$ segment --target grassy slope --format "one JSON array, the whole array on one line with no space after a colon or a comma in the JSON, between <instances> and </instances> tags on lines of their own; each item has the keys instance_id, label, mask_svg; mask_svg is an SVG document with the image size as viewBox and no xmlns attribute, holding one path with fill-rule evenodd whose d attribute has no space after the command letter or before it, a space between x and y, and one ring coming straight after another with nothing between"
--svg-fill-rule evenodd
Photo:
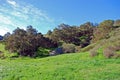
<instances>
[{"instance_id":1,"label":"grassy slope","mask_svg":"<svg viewBox=\"0 0 120 80\"><path fill-rule=\"evenodd\" d=\"M67 54L56 56L38 59L22 58L11 59L9 58L1 60L0 61L0 80L120 80L120 58L116 59L105 59L102 54L102 49L100 48L98 48L98 52L101 53L101 54L93 58L92 59L89 55L89 53L81 53L71 54ZM109 39L103 40L95 44L93 44L82 50L85 51L86 51L94 47L99 47L99 46L103 48L108 46L115 45L119 45L120 41L120 28L111 33L111 37ZM7 54L8 52L4 50L4 45L0 44L0 50L5 53L6 53L7 56L11 56ZM118 53L120 53L119 51Z\"/></svg>"},{"instance_id":2,"label":"grassy slope","mask_svg":"<svg viewBox=\"0 0 120 80\"><path fill-rule=\"evenodd\" d=\"M120 80L120 59L104 59L103 57L99 57L91 58L89 57L88 53L79 53L77 54L67 54L56 56L45 58L37 59L21 58L15 59L9 60L11 59L0 60L0 80Z\"/></svg>"},{"instance_id":3,"label":"grassy slope","mask_svg":"<svg viewBox=\"0 0 120 80\"><path fill-rule=\"evenodd\" d=\"M93 43L90 45L86 47L81 50L83 52L89 51L94 49L94 50L98 51L97 50L101 48L104 49L111 46L113 47L114 46L120 46L120 27L116 29L109 33L109 36L111 36L107 39L103 39L95 43ZM118 51L118 54L120 54L120 51ZM100 53L102 53L101 51Z\"/></svg>"}]
</instances>

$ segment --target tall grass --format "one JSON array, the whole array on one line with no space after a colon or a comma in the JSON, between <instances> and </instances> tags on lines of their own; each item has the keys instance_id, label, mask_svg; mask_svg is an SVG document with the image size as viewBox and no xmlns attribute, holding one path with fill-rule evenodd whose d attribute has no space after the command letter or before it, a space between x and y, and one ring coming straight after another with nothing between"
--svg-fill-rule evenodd
<instances>
[{"instance_id":1,"label":"tall grass","mask_svg":"<svg viewBox=\"0 0 120 80\"><path fill-rule=\"evenodd\" d=\"M12 60L8 59L0 60L0 76L1 80L120 80L120 59L108 59L102 58L102 59L98 57L92 58L90 58L88 53L79 53L75 54L67 54L50 57L38 59L24 58L17 58Z\"/></svg>"}]
</instances>

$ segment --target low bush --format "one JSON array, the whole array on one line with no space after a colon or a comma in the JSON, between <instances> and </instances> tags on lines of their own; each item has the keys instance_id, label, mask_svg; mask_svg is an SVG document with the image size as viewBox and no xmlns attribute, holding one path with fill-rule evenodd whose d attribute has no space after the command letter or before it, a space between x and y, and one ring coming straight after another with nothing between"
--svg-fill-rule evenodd
<instances>
[{"instance_id":1,"label":"low bush","mask_svg":"<svg viewBox=\"0 0 120 80\"><path fill-rule=\"evenodd\" d=\"M96 50L91 50L90 52L90 56L93 57L98 55L98 54Z\"/></svg>"},{"instance_id":2,"label":"low bush","mask_svg":"<svg viewBox=\"0 0 120 80\"><path fill-rule=\"evenodd\" d=\"M112 57L114 58L117 59L115 58L120 58L120 54L116 54Z\"/></svg>"},{"instance_id":3,"label":"low bush","mask_svg":"<svg viewBox=\"0 0 120 80\"><path fill-rule=\"evenodd\" d=\"M75 52L81 52L81 48L82 50L81 46L76 46L75 48Z\"/></svg>"},{"instance_id":4,"label":"low bush","mask_svg":"<svg viewBox=\"0 0 120 80\"><path fill-rule=\"evenodd\" d=\"M109 46L104 49L103 54L106 58L111 58L112 57L116 58L120 57L120 54L116 53L120 51L120 45L115 45L113 46Z\"/></svg>"},{"instance_id":5,"label":"low bush","mask_svg":"<svg viewBox=\"0 0 120 80\"><path fill-rule=\"evenodd\" d=\"M115 55L115 52L114 47L108 46L110 47L105 48L103 52L103 54L106 58L110 58Z\"/></svg>"},{"instance_id":6,"label":"low bush","mask_svg":"<svg viewBox=\"0 0 120 80\"><path fill-rule=\"evenodd\" d=\"M115 46L115 51L120 51L120 44L119 46Z\"/></svg>"},{"instance_id":7,"label":"low bush","mask_svg":"<svg viewBox=\"0 0 120 80\"><path fill-rule=\"evenodd\" d=\"M75 51L75 45L73 44L68 44L64 43L62 46L64 53L74 53Z\"/></svg>"},{"instance_id":8,"label":"low bush","mask_svg":"<svg viewBox=\"0 0 120 80\"><path fill-rule=\"evenodd\" d=\"M18 53L11 53L10 56L11 60L13 58L18 58L19 57Z\"/></svg>"},{"instance_id":9,"label":"low bush","mask_svg":"<svg viewBox=\"0 0 120 80\"><path fill-rule=\"evenodd\" d=\"M98 49L100 49L100 45L96 45L93 49L92 46L90 52L89 50L90 54L91 57L95 57L95 56L99 55Z\"/></svg>"},{"instance_id":10,"label":"low bush","mask_svg":"<svg viewBox=\"0 0 120 80\"><path fill-rule=\"evenodd\" d=\"M45 57L49 55L49 49L43 48L40 47L40 49L39 47L34 57Z\"/></svg>"},{"instance_id":11,"label":"low bush","mask_svg":"<svg viewBox=\"0 0 120 80\"><path fill-rule=\"evenodd\" d=\"M5 56L3 52L1 50L0 53L0 58L3 59L5 58Z\"/></svg>"}]
</instances>

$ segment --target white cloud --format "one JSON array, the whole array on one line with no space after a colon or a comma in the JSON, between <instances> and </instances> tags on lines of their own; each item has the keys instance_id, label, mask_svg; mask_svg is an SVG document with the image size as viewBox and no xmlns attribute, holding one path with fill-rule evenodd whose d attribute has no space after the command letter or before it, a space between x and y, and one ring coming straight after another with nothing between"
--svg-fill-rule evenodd
<instances>
[{"instance_id":1,"label":"white cloud","mask_svg":"<svg viewBox=\"0 0 120 80\"><path fill-rule=\"evenodd\" d=\"M9 17L2 15L0 15L0 24L4 24L14 26L14 25L11 21Z\"/></svg>"},{"instance_id":2,"label":"white cloud","mask_svg":"<svg viewBox=\"0 0 120 80\"><path fill-rule=\"evenodd\" d=\"M17 3L15 1L11 0L7 0L7 2L13 6L17 6Z\"/></svg>"},{"instance_id":3,"label":"white cloud","mask_svg":"<svg viewBox=\"0 0 120 80\"><path fill-rule=\"evenodd\" d=\"M44 11L37 8L30 4L17 0L6 0L7 2L7 3L0 5L0 25L4 25L2 26L0 26L0 36L2 33L2 35L8 31L10 31L10 32L16 28L17 27L19 27L25 29L26 26L31 25L37 29L39 29L40 32L40 29L42 33L44 33L48 31L49 28L50 30L52 25L53 27L55 26L54 19L48 16ZM4 27L6 28L3 28ZM7 30L8 29L10 30Z\"/></svg>"},{"instance_id":4,"label":"white cloud","mask_svg":"<svg viewBox=\"0 0 120 80\"><path fill-rule=\"evenodd\" d=\"M10 32L9 28L2 26L1 25L0 34L0 35L4 36L4 34L7 34L5 33Z\"/></svg>"}]
</instances>

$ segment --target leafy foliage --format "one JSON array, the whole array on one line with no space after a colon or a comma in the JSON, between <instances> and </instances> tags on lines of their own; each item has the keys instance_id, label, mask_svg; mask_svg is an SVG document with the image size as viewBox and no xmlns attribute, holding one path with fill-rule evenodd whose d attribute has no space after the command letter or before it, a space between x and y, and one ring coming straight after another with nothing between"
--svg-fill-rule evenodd
<instances>
[{"instance_id":1,"label":"leafy foliage","mask_svg":"<svg viewBox=\"0 0 120 80\"><path fill-rule=\"evenodd\" d=\"M49 55L49 49L44 48L40 47L39 47L36 53L36 57L45 57Z\"/></svg>"},{"instance_id":2,"label":"leafy foliage","mask_svg":"<svg viewBox=\"0 0 120 80\"><path fill-rule=\"evenodd\" d=\"M26 30L26 31L22 29L18 28L13 31L13 34L12 34L7 38L6 43L6 49L10 51L11 52L17 52L19 55L24 56L32 56L30 57L36 56L35 52L37 51L38 47L49 48L53 47L57 47L57 43L56 43L49 39L44 37L43 36L41 33L37 33L37 30L33 28L31 27L33 26L28 26Z\"/></svg>"},{"instance_id":3,"label":"leafy foliage","mask_svg":"<svg viewBox=\"0 0 120 80\"><path fill-rule=\"evenodd\" d=\"M107 47L109 48L105 48L103 52L104 56L107 58L112 58L110 57L114 56L115 52L114 54L114 51L112 47Z\"/></svg>"},{"instance_id":4,"label":"leafy foliage","mask_svg":"<svg viewBox=\"0 0 120 80\"><path fill-rule=\"evenodd\" d=\"M56 27L53 31L54 32L48 32L47 36L48 34L49 36L48 37L53 40L59 42L64 41L62 42L74 44L78 46L84 47L90 44L91 37L93 33L93 27L92 23L88 22L84 24L79 27L75 26L71 26L66 24L60 24L57 29Z\"/></svg>"},{"instance_id":5,"label":"leafy foliage","mask_svg":"<svg viewBox=\"0 0 120 80\"><path fill-rule=\"evenodd\" d=\"M113 20L106 20L102 22L101 22L98 27L94 29L93 37L92 41L94 42L98 41L102 39L109 38L108 33L112 31L114 22Z\"/></svg>"},{"instance_id":6,"label":"leafy foliage","mask_svg":"<svg viewBox=\"0 0 120 80\"><path fill-rule=\"evenodd\" d=\"M120 28L119 27L120 20L115 20L117 21L111 20L104 20L104 21L97 25L90 22L85 22L87 23L82 24L79 26L71 26L67 24L63 24L65 23L59 25L52 31L50 30L44 35L40 33L38 33L36 29L35 29L31 26L27 26L26 30L18 28L14 30L12 34L8 33L4 35L4 40L6 44L6 49L10 51L11 52L16 52L20 55L25 56L32 56L30 57L36 56L36 52L38 50L39 47L44 48L57 48L62 46L64 50L65 53L82 52L80 51L84 52L92 50L91 51L91 55L96 55L97 53L95 49L96 49L97 44L102 43L102 45L106 43L105 42L110 44L111 46L111 42L116 41L115 45L116 44L118 44L120 39L119 32ZM105 48L107 47L102 47ZM89 45L91 46L88 46Z\"/></svg>"},{"instance_id":7,"label":"leafy foliage","mask_svg":"<svg viewBox=\"0 0 120 80\"><path fill-rule=\"evenodd\" d=\"M110 58L113 57L117 58L120 57L120 54L117 54L116 51L120 51L120 45L118 46L110 46L106 48L105 48L103 53L106 58Z\"/></svg>"},{"instance_id":8,"label":"leafy foliage","mask_svg":"<svg viewBox=\"0 0 120 80\"><path fill-rule=\"evenodd\" d=\"M75 51L75 45L73 44L68 44L64 43L62 46L64 53L74 53Z\"/></svg>"}]
</instances>

